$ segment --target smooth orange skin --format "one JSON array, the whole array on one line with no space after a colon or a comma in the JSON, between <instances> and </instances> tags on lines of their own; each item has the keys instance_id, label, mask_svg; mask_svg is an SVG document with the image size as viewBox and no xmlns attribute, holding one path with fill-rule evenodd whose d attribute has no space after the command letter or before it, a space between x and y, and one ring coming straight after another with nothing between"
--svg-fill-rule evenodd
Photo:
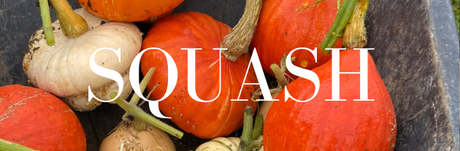
<instances>
[{"instance_id":1,"label":"smooth orange skin","mask_svg":"<svg viewBox=\"0 0 460 151\"><path fill-rule=\"evenodd\" d=\"M244 54L235 62L228 61L225 57L213 48L218 48L224 37L229 32L230 28L226 25L217 21L205 14L193 12L184 12L186 13L174 14L158 20L148 33L143 43L143 49L154 47L160 48L168 52L175 61L178 69L178 79L176 87L170 96L166 99L160 102L159 109L184 131L191 133L198 137L208 139L228 135L242 126L244 110L245 106L251 106L256 109L256 103L251 101L241 102L234 102L229 99L237 99L242 85L245 74L249 64L249 54ZM168 75L166 59L160 51L151 50L146 52L141 59L141 69L144 76L150 67L157 67L148 86L149 91L159 82L161 82L152 95L152 99L159 99L164 96L166 91ZM220 55L222 58L222 88L220 96L214 101L205 103L196 101L190 97L187 88L187 72L188 68L187 57L188 52L180 48L203 48L196 51L196 89L198 97L204 100L210 100L217 96L219 89L219 63L217 62ZM250 93L256 90L256 86L244 86L240 99L248 99L252 96ZM257 81L254 73L250 70L245 83L256 83Z\"/></svg>"},{"instance_id":2,"label":"smooth orange skin","mask_svg":"<svg viewBox=\"0 0 460 151\"><path fill-rule=\"evenodd\" d=\"M79 4L88 11L97 16L101 18L107 19L113 21L127 22L131 22L144 21L151 17L157 17L162 15L167 14L184 1L182 0L128 0L130 1L122 0L78 0Z\"/></svg>"},{"instance_id":3,"label":"smooth orange skin","mask_svg":"<svg viewBox=\"0 0 460 151\"><path fill-rule=\"evenodd\" d=\"M251 51L256 47L263 69L273 76L273 74L269 66L274 63L279 64L282 58L283 54L288 53L297 48L302 47L313 49L317 48L317 64L312 54L306 50L299 50L293 53L292 57L295 57L294 65L308 69L312 69L330 60L331 56L323 54L319 47L322 41L327 34L334 20L337 13L337 0L326 0L317 4L317 6L311 9L305 9L297 12L296 9L300 8L305 2L312 6L316 0L264 0L257 28L251 44ZM334 47L339 48L342 46L340 38ZM293 78L297 77L287 72Z\"/></svg>"},{"instance_id":4,"label":"smooth orange skin","mask_svg":"<svg viewBox=\"0 0 460 151\"><path fill-rule=\"evenodd\" d=\"M36 150L47 151L69 150L76 151L86 151L86 139L84 131L77 117L74 113L64 102L52 95L42 90L35 88L19 85L10 85L6 86L0 87L0 139L4 139L16 143L23 145Z\"/></svg>"},{"instance_id":5,"label":"smooth orange skin","mask_svg":"<svg viewBox=\"0 0 460 151\"><path fill-rule=\"evenodd\" d=\"M368 64L369 68L368 91L369 99L376 99L371 102L363 102L353 101L353 99L359 99L359 75L341 75L340 84L341 89L340 98L347 100L343 102L334 101L329 103L325 99L332 99L331 88L331 61L319 67L312 70L319 76L320 82L320 88L318 94L313 100L303 103L297 102L291 99L284 103L284 92L280 93L277 98L283 101L273 103L268 113L264 129L264 151L296 150L300 151L317 150L322 150L326 151L331 150L393 150L394 148L396 133L396 122L394 108L389 94L376 69L373 60L369 54ZM305 100L311 97L314 92L314 86L312 82L303 78L298 78L288 85L287 88L291 96L300 100ZM351 50L341 52L341 60L340 64L341 72L359 72L359 51Z\"/></svg>"}]
</instances>

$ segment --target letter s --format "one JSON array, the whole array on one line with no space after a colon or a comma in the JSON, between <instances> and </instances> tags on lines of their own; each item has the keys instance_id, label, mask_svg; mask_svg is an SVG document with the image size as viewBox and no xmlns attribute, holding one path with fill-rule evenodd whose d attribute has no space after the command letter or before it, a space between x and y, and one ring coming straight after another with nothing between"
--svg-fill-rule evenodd
<instances>
[{"instance_id":1,"label":"letter s","mask_svg":"<svg viewBox=\"0 0 460 151\"><path fill-rule=\"evenodd\" d=\"M290 98L298 102L307 102L311 100L316 96L318 92L320 87L320 83L319 78L317 74L310 70L298 67L293 64L290 59L292 54L296 51L301 49L306 50L307 50L312 53L315 59L315 64L317 61L317 48L316 48L313 50L312 50L308 48L299 47L291 51L287 56L286 63L286 67L288 71L295 75L309 80L313 82L315 87L315 91L312 97L306 100L298 100L292 97L289 93L286 86L285 91L285 101L286 101Z\"/></svg>"},{"instance_id":2,"label":"letter s","mask_svg":"<svg viewBox=\"0 0 460 151\"><path fill-rule=\"evenodd\" d=\"M116 71L99 66L95 61L95 57L96 53L102 50L110 50L114 52L117 56L119 60L120 63L121 61L121 48L120 48L117 50L110 48L105 47L107 48L102 48L98 49L94 52L92 54L90 58L90 67L93 72L98 75L115 81L118 85L118 90L117 94L115 98L108 101L105 101L98 98L92 93L91 88L92 87L88 86L88 102L90 102L92 98L94 98L99 101L104 102L109 102L113 101L121 95L123 88L123 79L121 75Z\"/></svg>"}]
</instances>

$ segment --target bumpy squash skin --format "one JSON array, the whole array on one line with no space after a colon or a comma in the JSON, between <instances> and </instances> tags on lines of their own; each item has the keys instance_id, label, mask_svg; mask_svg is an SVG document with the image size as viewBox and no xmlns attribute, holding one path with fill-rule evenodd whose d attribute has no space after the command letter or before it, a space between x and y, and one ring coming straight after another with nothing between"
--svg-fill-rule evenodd
<instances>
[{"instance_id":1,"label":"bumpy squash skin","mask_svg":"<svg viewBox=\"0 0 460 151\"><path fill-rule=\"evenodd\" d=\"M78 0L78 3L84 8L93 14L99 17L114 21L131 22L144 21L151 17L158 17L162 15L170 13L173 9L183 2L183 0L128 0L130 1L122 0Z\"/></svg>"},{"instance_id":2,"label":"bumpy squash skin","mask_svg":"<svg viewBox=\"0 0 460 151\"><path fill-rule=\"evenodd\" d=\"M215 20L209 16L201 13L191 12L185 12L168 16L159 20L148 33L143 43L143 49L154 47L160 48L168 52L175 61L178 69L178 79L176 87L170 96L166 99L160 102L160 110L174 122L183 130L199 137L209 139L228 135L242 126L244 109L247 105L256 108L256 103L251 101L241 102L233 102L229 99L237 99L249 62L249 54L244 54L235 62L228 61L225 57L213 48L218 48L224 37L230 30L228 26ZM151 81L148 86L149 91L159 82L161 82L152 95L152 98L156 100L161 98L165 94L167 85L168 73L165 55L159 51L151 50L144 54L141 60L141 69L144 75L152 67L157 67ZM221 93L218 99L212 102L199 102L191 98L188 93L187 86L187 51L180 48L203 48L196 51L196 89L198 97L204 100L210 100L217 96L219 89L219 54L222 58L222 88ZM243 90L239 99L249 99L251 96L251 92L255 91L256 87L246 85ZM256 83L255 74L250 70L245 83Z\"/></svg>"},{"instance_id":3,"label":"bumpy squash skin","mask_svg":"<svg viewBox=\"0 0 460 151\"><path fill-rule=\"evenodd\" d=\"M35 88L18 85L10 85L6 86L0 87L0 138L26 146L33 149L45 151L58 150L86 151L86 138L82 127L78 119L72 110L63 102L54 96L42 90Z\"/></svg>"},{"instance_id":4,"label":"bumpy squash skin","mask_svg":"<svg viewBox=\"0 0 460 151\"><path fill-rule=\"evenodd\" d=\"M125 122L123 122L116 127L112 133L103 140L100 146L99 151L121 151L119 150L128 151L150 151L148 150L157 151L176 151L175 147L172 141L168 135L163 131L151 125L148 125L145 130L138 131L131 125Z\"/></svg>"},{"instance_id":5,"label":"bumpy squash skin","mask_svg":"<svg viewBox=\"0 0 460 151\"><path fill-rule=\"evenodd\" d=\"M343 102L326 102L325 99L331 99L331 61L313 70L319 77L321 85L318 95L311 101L303 103L296 102L290 98L287 102L281 101L273 103L268 113L264 129L264 147L265 151L295 150L303 151L312 150L393 150L394 148L396 133L396 122L394 108L389 94L376 69L373 60L369 54L368 70L369 74L368 91L369 99L376 99L372 102L363 102L353 101L353 99L359 99L359 75L341 75L340 88L341 86L340 99L348 99ZM311 97L314 91L314 86L312 82L303 78L299 78L288 85L287 88L292 96L300 100L304 100ZM349 50L341 52L341 60L340 64L341 72L359 72L359 51ZM285 92L279 94L278 99L284 100Z\"/></svg>"},{"instance_id":6,"label":"bumpy squash skin","mask_svg":"<svg viewBox=\"0 0 460 151\"><path fill-rule=\"evenodd\" d=\"M313 49L318 46L317 64L312 54L305 50L300 50L293 53L292 57L296 57L293 63L297 66L309 69L312 69L330 60L331 56L323 54L319 48L320 44L327 34L334 20L337 13L337 0L325 0L317 4L314 8L297 11L295 10L306 4L312 6L316 0L264 0L258 25L251 46L251 51L255 47L257 50L263 69L270 74L273 75L273 74L269 66L274 63L279 64L282 58L283 54L288 53L296 48L303 47ZM342 46L340 38L334 47L339 48ZM293 78L297 78L288 72L287 72Z\"/></svg>"}]
</instances>

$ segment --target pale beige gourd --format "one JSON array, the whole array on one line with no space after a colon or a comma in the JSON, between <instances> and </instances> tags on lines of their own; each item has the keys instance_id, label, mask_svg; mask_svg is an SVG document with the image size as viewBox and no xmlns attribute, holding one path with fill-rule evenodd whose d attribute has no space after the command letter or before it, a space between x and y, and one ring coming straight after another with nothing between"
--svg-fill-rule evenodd
<instances>
[{"instance_id":1,"label":"pale beige gourd","mask_svg":"<svg viewBox=\"0 0 460 151\"><path fill-rule=\"evenodd\" d=\"M89 102L87 96L89 85L97 97L104 100L110 100L110 92L118 92L118 86L116 82L107 78L95 74L90 68L89 64L92 53L101 48L107 47L115 49L121 49L121 61L120 63L115 53L109 50L99 51L95 57L95 61L98 65L118 72L123 76L124 84L123 91L121 97L126 99L132 91L128 76L128 71L132 61L139 52L141 48L142 38L142 34L136 26L132 23L110 22L95 16L81 8L74 11L86 20L89 29L82 35L75 38L71 38L64 35L60 26L59 21L54 22L52 25L56 43L52 46L47 45L43 32L43 28L34 33L29 42L29 50L25 56L23 62L23 68L28 78L30 83L39 88L49 92L61 98L76 111L89 111L94 109L102 103L94 99Z\"/></svg>"},{"instance_id":2,"label":"pale beige gourd","mask_svg":"<svg viewBox=\"0 0 460 151\"><path fill-rule=\"evenodd\" d=\"M99 151L152 151L176 151L175 147L172 141L168 135L163 131L147 123L142 121L132 122L125 122L123 121L112 133L103 140L100 146ZM137 124L139 125L132 125Z\"/></svg>"},{"instance_id":3,"label":"pale beige gourd","mask_svg":"<svg viewBox=\"0 0 460 151\"><path fill-rule=\"evenodd\" d=\"M213 139L200 145L195 151L237 151L241 141L241 139L237 137L220 137ZM263 137L261 134L256 141L257 142L261 142L263 141ZM261 148L256 148L251 151L263 151L263 147L259 147Z\"/></svg>"}]
</instances>

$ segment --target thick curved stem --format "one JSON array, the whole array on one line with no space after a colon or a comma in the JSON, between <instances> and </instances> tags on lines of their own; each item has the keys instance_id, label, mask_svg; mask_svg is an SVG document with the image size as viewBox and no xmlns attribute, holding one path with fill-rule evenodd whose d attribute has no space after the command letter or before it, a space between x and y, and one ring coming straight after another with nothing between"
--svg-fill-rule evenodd
<instances>
[{"instance_id":1,"label":"thick curved stem","mask_svg":"<svg viewBox=\"0 0 460 151\"><path fill-rule=\"evenodd\" d=\"M324 50L327 48L331 48L336 44L337 40L341 37L342 33L350 18L352 14L356 4L358 0L344 0L342 4L330 29L325 38L322 42L320 46L321 51L325 54L328 55L330 52L330 50Z\"/></svg>"},{"instance_id":2,"label":"thick curved stem","mask_svg":"<svg viewBox=\"0 0 460 151\"><path fill-rule=\"evenodd\" d=\"M240 146L238 147L238 151L244 151L246 147L250 145L250 141L252 140L253 122L253 111L252 107L248 106L250 107L246 107L244 111L244 119L243 130L241 138Z\"/></svg>"},{"instance_id":3,"label":"thick curved stem","mask_svg":"<svg viewBox=\"0 0 460 151\"><path fill-rule=\"evenodd\" d=\"M367 43L365 23L365 17L367 10L369 2L369 0L359 0L355 6L355 7L351 16L348 24L347 24L343 34L342 43L344 47L348 49L357 48L363 48Z\"/></svg>"},{"instance_id":4,"label":"thick curved stem","mask_svg":"<svg viewBox=\"0 0 460 151\"><path fill-rule=\"evenodd\" d=\"M77 37L81 35L87 31L88 26L85 20L79 15L75 13L69 4L66 0L49 0L52 6L56 12L57 17L60 21L60 25L64 34L65 35L71 37Z\"/></svg>"},{"instance_id":5,"label":"thick curved stem","mask_svg":"<svg viewBox=\"0 0 460 151\"><path fill-rule=\"evenodd\" d=\"M0 149L1 151L6 150L6 151L10 150L13 151L36 151L34 150L29 148L12 142L1 139L0 140Z\"/></svg>"},{"instance_id":6,"label":"thick curved stem","mask_svg":"<svg viewBox=\"0 0 460 151\"><path fill-rule=\"evenodd\" d=\"M255 125L252 124L254 124L253 115L253 107L249 106L245 108L244 113L244 120L242 136L240 137L241 141L238 147L237 151L252 151L261 147L262 143L261 145L257 140L261 135L263 127L263 120L261 115L256 115Z\"/></svg>"},{"instance_id":7,"label":"thick curved stem","mask_svg":"<svg viewBox=\"0 0 460 151\"><path fill-rule=\"evenodd\" d=\"M52 28L50 15L49 8L48 0L39 0L40 11L41 13L42 22L44 30L46 40L47 44L47 45L51 46L55 44L55 42Z\"/></svg>"},{"instance_id":8,"label":"thick curved stem","mask_svg":"<svg viewBox=\"0 0 460 151\"><path fill-rule=\"evenodd\" d=\"M231 30L229 34L225 36L223 41L220 45L221 48L228 48L228 50L221 52L228 60L232 61L236 61L240 55L246 52L251 41L255 31L262 6L262 0L247 0L244 13L242 17L239 21L237 25Z\"/></svg>"}]
</instances>

